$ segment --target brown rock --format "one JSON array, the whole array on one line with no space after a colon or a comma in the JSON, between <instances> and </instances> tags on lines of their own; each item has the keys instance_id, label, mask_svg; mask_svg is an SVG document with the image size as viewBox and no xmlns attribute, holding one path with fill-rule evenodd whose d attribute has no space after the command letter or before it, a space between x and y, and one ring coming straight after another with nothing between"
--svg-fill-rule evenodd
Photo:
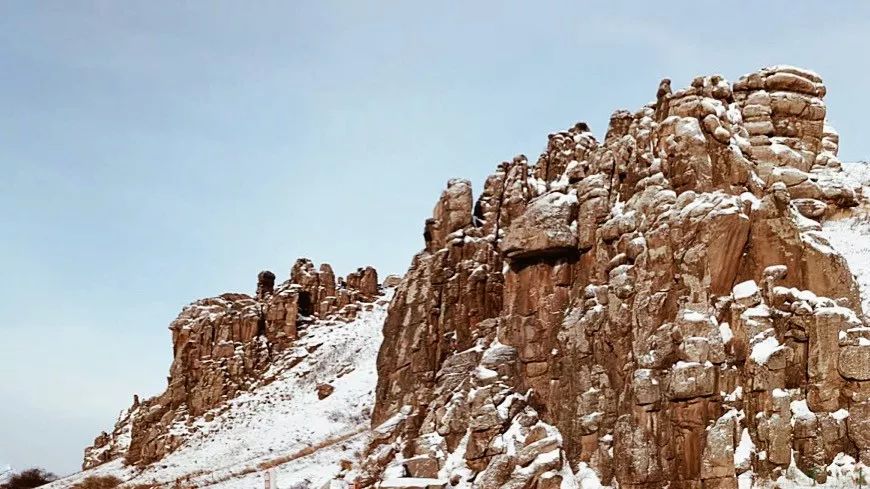
<instances>
[{"instance_id":1,"label":"brown rock","mask_svg":"<svg viewBox=\"0 0 870 489\"><path fill-rule=\"evenodd\" d=\"M845 346L840 349L839 354L838 368L842 376L848 379L863 381L870 380L870 345L865 346Z\"/></svg>"},{"instance_id":2,"label":"brown rock","mask_svg":"<svg viewBox=\"0 0 870 489\"><path fill-rule=\"evenodd\" d=\"M391 274L385 277L383 282L383 286L388 288L397 287L401 283L402 277L398 275Z\"/></svg>"},{"instance_id":3,"label":"brown rock","mask_svg":"<svg viewBox=\"0 0 870 489\"><path fill-rule=\"evenodd\" d=\"M517 219L513 221L502 244L502 250L506 257L514 259L573 253L577 246L577 226L576 222L577 200L575 196L553 191L530 202L524 213Z\"/></svg>"},{"instance_id":4,"label":"brown rock","mask_svg":"<svg viewBox=\"0 0 870 489\"><path fill-rule=\"evenodd\" d=\"M258 275L258 279L256 295L258 300L263 300L274 291L275 274L269 271L261 271Z\"/></svg>"},{"instance_id":5,"label":"brown rock","mask_svg":"<svg viewBox=\"0 0 870 489\"><path fill-rule=\"evenodd\" d=\"M316 391L317 391L318 399L322 400L330 396L334 391L334 386L327 383L317 384Z\"/></svg>"}]
</instances>

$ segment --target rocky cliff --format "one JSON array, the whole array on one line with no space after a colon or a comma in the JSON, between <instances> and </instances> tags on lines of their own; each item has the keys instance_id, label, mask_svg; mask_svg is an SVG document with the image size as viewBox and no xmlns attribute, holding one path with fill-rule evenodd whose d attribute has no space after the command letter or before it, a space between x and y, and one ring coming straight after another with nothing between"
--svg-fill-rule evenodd
<instances>
[{"instance_id":1,"label":"rocky cliff","mask_svg":"<svg viewBox=\"0 0 870 489\"><path fill-rule=\"evenodd\" d=\"M371 267L361 268L338 281L328 263L316 268L310 260L302 258L293 265L289 279L276 287L274 273L267 271L259 273L255 296L233 293L200 300L186 306L169 327L172 334L173 360L167 380L168 387L162 394L140 402L136 396L132 406L122 412L112 433L103 433L95 439L94 445L86 449L83 469L89 469L122 457L127 464L142 467L161 459L184 443L200 426L200 419L208 422L231 407L229 401L241 393L271 383L281 370L290 369L305 357L291 348L314 322L353 320L363 307L369 307L382 293L376 270Z\"/></svg>"},{"instance_id":2,"label":"rocky cliff","mask_svg":"<svg viewBox=\"0 0 870 489\"><path fill-rule=\"evenodd\" d=\"M374 268L365 268L337 281L331 268L300 259L280 286L271 272L260 272L255 295L227 294L191 303L170 325L174 356L166 391L123 410L113 432L101 434L85 452L84 472L52 484L61 489L92 474L112 474L131 484L188 487L249 487L262 484L261 470L274 469L281 487L338 487L514 489L664 488L709 489L810 486L849 487L866 483L870 461L870 323L862 310L870 304L870 165L842 168L837 132L826 124L825 85L817 73L781 65L747 75L732 84L717 75L695 78L688 88L674 91L669 80L660 82L654 101L634 112L615 111L602 141L583 122L551 136L534 165L521 155L499 165L475 200L468 180L450 180L423 228L424 245L403 278L389 277L380 286Z\"/></svg>"},{"instance_id":3,"label":"rocky cliff","mask_svg":"<svg viewBox=\"0 0 870 489\"><path fill-rule=\"evenodd\" d=\"M838 134L826 124L825 87L817 73L779 65L747 75L731 84L718 75L695 78L688 88L673 91L667 79L659 85L655 101L634 112L615 111L603 141L596 140L584 122L552 135L535 165L521 155L500 165L474 201L469 181L451 179L424 228L425 248L414 258L390 305L380 351L373 437L357 475L359 484L386 487L565 488L591 481L623 488L734 488L787 475L823 482L836 466L870 462L870 334L855 276L822 230L822 224L865 210L861 185L840 171Z\"/></svg>"}]
</instances>

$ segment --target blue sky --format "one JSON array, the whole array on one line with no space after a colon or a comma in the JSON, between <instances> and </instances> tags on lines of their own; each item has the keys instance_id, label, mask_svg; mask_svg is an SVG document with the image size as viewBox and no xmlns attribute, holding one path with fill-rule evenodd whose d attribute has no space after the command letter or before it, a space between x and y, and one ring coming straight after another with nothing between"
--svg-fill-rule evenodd
<instances>
[{"instance_id":1,"label":"blue sky","mask_svg":"<svg viewBox=\"0 0 870 489\"><path fill-rule=\"evenodd\" d=\"M521 152L535 158L546 142L546 134L585 119L600 136L613 109L638 107L653 98L660 78L668 76L681 88L696 74L720 73L731 79L769 64L796 64L820 71L828 86L829 118L842 135L841 156L848 161L870 157L866 128L870 3L841 2L835 7L815 2L661 2L300 2L27 2L0 2L0 271L0 462L22 468L36 464L64 474L79 466L82 449L130 403L133 393L152 395L163 389L172 353L167 326L185 303L226 291L253 291L258 270L271 269L283 280L298 255L332 263L340 275L369 263L383 273L401 273L422 244L422 227L448 177L469 177L477 188L499 162Z\"/></svg>"}]
</instances>

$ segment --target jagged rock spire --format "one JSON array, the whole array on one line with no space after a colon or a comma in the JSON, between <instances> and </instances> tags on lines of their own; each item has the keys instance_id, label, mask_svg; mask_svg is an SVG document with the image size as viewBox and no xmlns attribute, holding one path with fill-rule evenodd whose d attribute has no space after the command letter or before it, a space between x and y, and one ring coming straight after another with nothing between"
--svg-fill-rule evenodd
<instances>
[{"instance_id":1,"label":"jagged rock spire","mask_svg":"<svg viewBox=\"0 0 870 489\"><path fill-rule=\"evenodd\" d=\"M261 271L258 276L256 295L257 299L262 300L273 293L275 280L275 274L268 270L266 271Z\"/></svg>"}]
</instances>

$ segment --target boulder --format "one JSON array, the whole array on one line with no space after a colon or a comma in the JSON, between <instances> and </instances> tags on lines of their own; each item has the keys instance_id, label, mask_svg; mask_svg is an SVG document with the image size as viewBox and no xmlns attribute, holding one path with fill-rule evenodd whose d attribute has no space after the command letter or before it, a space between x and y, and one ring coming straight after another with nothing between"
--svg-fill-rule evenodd
<instances>
[{"instance_id":1,"label":"boulder","mask_svg":"<svg viewBox=\"0 0 870 489\"><path fill-rule=\"evenodd\" d=\"M577 249L577 200L575 195L558 192L551 192L531 201L523 214L511 224L502 243L502 251L506 257L514 260L526 258L570 254Z\"/></svg>"},{"instance_id":2,"label":"boulder","mask_svg":"<svg viewBox=\"0 0 870 489\"><path fill-rule=\"evenodd\" d=\"M323 384L318 384L316 388L318 399L322 400L328 397L333 393L335 388L331 384L325 383L321 383Z\"/></svg>"}]
</instances>

